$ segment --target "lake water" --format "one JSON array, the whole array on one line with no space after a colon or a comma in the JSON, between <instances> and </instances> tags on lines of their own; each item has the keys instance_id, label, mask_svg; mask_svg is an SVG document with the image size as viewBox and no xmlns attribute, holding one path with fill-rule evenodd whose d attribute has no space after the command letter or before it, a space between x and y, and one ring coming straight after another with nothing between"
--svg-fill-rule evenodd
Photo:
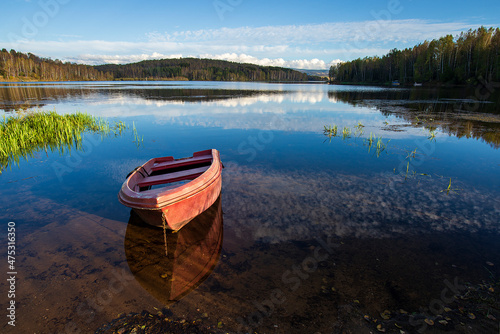
<instances>
[{"instance_id":1,"label":"lake water","mask_svg":"<svg viewBox=\"0 0 500 334\"><path fill-rule=\"evenodd\" d=\"M23 107L67 113L79 111L128 124L129 128L118 136L84 135L83 150L72 149L70 153L37 152L34 157L4 169L0 175L0 215L3 227L0 234L6 245L8 222L16 222L16 328L2 323L2 333L89 333L124 314L147 312L167 314L173 321L193 323L203 329L228 332L289 333L366 333L383 329L428 332L449 330L498 333L498 305L500 262L500 87L476 87L472 89L388 88L308 84L222 83L209 82L76 82L0 84L0 113L8 117ZM171 236L178 252L189 249L176 259L164 258L163 232L140 224L130 210L119 203L116 196L128 172L155 156L185 157L209 148L219 149L224 166L221 200L194 223L204 228ZM201 261L207 269L192 284L176 294L175 268L181 271ZM498 296L496 301L479 308L479 298L465 301L452 297L482 293ZM325 127L337 128L337 133L324 134ZM2 287L7 295L8 287L4 279ZM141 140L135 139L133 126Z\"/></svg>"}]
</instances>

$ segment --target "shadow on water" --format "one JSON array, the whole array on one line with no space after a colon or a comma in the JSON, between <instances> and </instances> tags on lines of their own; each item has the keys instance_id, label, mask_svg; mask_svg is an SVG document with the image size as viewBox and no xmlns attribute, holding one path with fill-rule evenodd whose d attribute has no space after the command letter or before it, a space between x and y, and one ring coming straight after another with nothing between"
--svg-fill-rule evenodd
<instances>
[{"instance_id":1,"label":"shadow on water","mask_svg":"<svg viewBox=\"0 0 500 334\"><path fill-rule=\"evenodd\" d=\"M145 290L162 303L166 305L176 302L195 289L210 276L218 262L221 252L223 236L223 222L220 196L213 205L177 232L167 231L165 245L163 230L149 225L144 222L132 211L125 235L125 251L129 267L135 278Z\"/></svg>"}]
</instances>

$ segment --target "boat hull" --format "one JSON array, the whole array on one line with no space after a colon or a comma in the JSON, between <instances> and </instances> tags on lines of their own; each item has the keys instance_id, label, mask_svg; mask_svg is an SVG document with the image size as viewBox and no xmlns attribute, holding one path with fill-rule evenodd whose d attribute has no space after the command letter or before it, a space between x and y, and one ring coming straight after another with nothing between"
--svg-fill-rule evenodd
<instances>
[{"instance_id":1,"label":"boat hull","mask_svg":"<svg viewBox=\"0 0 500 334\"><path fill-rule=\"evenodd\" d=\"M180 230L181 228L207 209L213 204L218 197L221 191L221 179L220 177L208 187L196 194L179 202L164 206L157 210L136 208L132 208L143 221L151 225L159 227L163 227L163 217L165 217L166 228L173 230Z\"/></svg>"},{"instance_id":2,"label":"boat hull","mask_svg":"<svg viewBox=\"0 0 500 334\"><path fill-rule=\"evenodd\" d=\"M158 158L152 159L134 170L123 184L118 196L120 202L126 206L132 208L143 221L151 225L176 230L180 229L194 218L209 208L219 196L221 191L221 176L222 164L217 150L212 149L193 153L193 157L175 160L171 157ZM188 182L178 186L174 186L178 181ZM154 189L150 189L154 186L159 186Z\"/></svg>"}]
</instances>

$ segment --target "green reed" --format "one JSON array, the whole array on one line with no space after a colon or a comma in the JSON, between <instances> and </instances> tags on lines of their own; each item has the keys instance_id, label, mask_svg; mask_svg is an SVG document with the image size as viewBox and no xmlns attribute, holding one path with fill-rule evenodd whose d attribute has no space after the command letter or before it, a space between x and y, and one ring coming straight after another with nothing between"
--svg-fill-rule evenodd
<instances>
[{"instance_id":1,"label":"green reed","mask_svg":"<svg viewBox=\"0 0 500 334\"><path fill-rule=\"evenodd\" d=\"M340 133L338 127L339 126L335 125L324 126L323 134L329 138L331 142L332 137L333 138L341 135L343 140L345 140L351 138L351 134L353 133L361 135L362 133L362 129L364 126L359 122L358 121L358 125L353 128L358 129L354 132L348 127L342 127L342 131Z\"/></svg>"},{"instance_id":2,"label":"green reed","mask_svg":"<svg viewBox=\"0 0 500 334\"><path fill-rule=\"evenodd\" d=\"M375 151L378 159L379 156L380 158L380 154L387 149L387 144L388 144L390 140L385 143L383 141L382 137L375 137L372 132L371 134L370 132L370 137L366 139L365 140L365 145L368 146L368 152L370 152L373 146L374 148L375 146Z\"/></svg>"},{"instance_id":3,"label":"green reed","mask_svg":"<svg viewBox=\"0 0 500 334\"><path fill-rule=\"evenodd\" d=\"M324 126L323 134L328 137L331 143L331 139L338 136L342 138L344 141L350 138L353 133L356 137L360 137L363 133L364 126L361 122L357 122L359 123L354 127L354 131L348 127L342 127L342 131L339 133L339 126L335 125ZM374 137L373 133L370 133L370 137L365 139L365 143L368 147L368 152L370 152L373 146L375 148L377 157L380 157L380 154L387 149L387 145L390 140L386 143L384 143L382 137Z\"/></svg>"},{"instance_id":4,"label":"green reed","mask_svg":"<svg viewBox=\"0 0 500 334\"><path fill-rule=\"evenodd\" d=\"M336 137L337 135L338 130L338 126L336 125L332 125L334 126L324 126L324 130L323 132L326 136L331 138L332 137Z\"/></svg>"},{"instance_id":5,"label":"green reed","mask_svg":"<svg viewBox=\"0 0 500 334\"><path fill-rule=\"evenodd\" d=\"M380 157L380 154L387 149L387 144L383 143L382 139L380 136L378 139L377 137L376 150L377 157Z\"/></svg>"},{"instance_id":6,"label":"green reed","mask_svg":"<svg viewBox=\"0 0 500 334\"><path fill-rule=\"evenodd\" d=\"M338 125L328 126L324 126L323 134L329 138L331 143L332 137L340 137L344 140L351 138L352 132L357 138L362 135L364 126L360 121L358 124L352 128L356 130L354 131L347 127L342 127L342 131L340 133ZM417 157L417 147L412 151L406 151L407 156L404 160L406 163L406 170L401 171L400 175L403 176L405 181L412 178L416 178L418 176L432 177L428 174L415 171L413 162ZM368 146L368 152L369 154L373 148L378 159L383 151L387 151L388 144L390 140L384 143L383 137L376 137L371 131L369 137L363 139L364 145ZM452 188L452 181L450 177L448 188L444 189L440 192L444 192L448 195L451 193L458 193L459 189ZM436 134L436 129L429 129L429 140L435 140ZM396 173L396 168L394 168L394 173Z\"/></svg>"},{"instance_id":7,"label":"green reed","mask_svg":"<svg viewBox=\"0 0 500 334\"><path fill-rule=\"evenodd\" d=\"M370 133L370 137L366 139L367 146L369 147L368 151L370 152L372 146L374 142L374 138L375 139L372 132Z\"/></svg>"},{"instance_id":8,"label":"green reed","mask_svg":"<svg viewBox=\"0 0 500 334\"><path fill-rule=\"evenodd\" d=\"M324 126L324 129L323 134L328 137L327 140L329 139L330 143L332 139L332 138L337 136L338 129L337 125L332 125L334 126Z\"/></svg>"},{"instance_id":9,"label":"green reed","mask_svg":"<svg viewBox=\"0 0 500 334\"><path fill-rule=\"evenodd\" d=\"M139 137L137 130L135 126L135 122L133 122L133 128L134 142L135 142L138 149L143 142L143 136Z\"/></svg>"},{"instance_id":10,"label":"green reed","mask_svg":"<svg viewBox=\"0 0 500 334\"><path fill-rule=\"evenodd\" d=\"M448 195L451 193L449 192L458 193L458 190L462 190L463 189L452 188L452 179L450 176L449 181L449 183L447 188L440 191L442 192L446 192L446 195Z\"/></svg>"},{"instance_id":11,"label":"green reed","mask_svg":"<svg viewBox=\"0 0 500 334\"><path fill-rule=\"evenodd\" d=\"M409 152L405 160L407 160L407 165L406 169L405 180L407 180L409 171L409 168L411 164L412 160L416 158L417 150L417 148L416 147L413 151ZM417 174L415 173L417 172L413 171L413 175Z\"/></svg>"},{"instance_id":12,"label":"green reed","mask_svg":"<svg viewBox=\"0 0 500 334\"><path fill-rule=\"evenodd\" d=\"M358 121L358 123L354 128L356 129L355 134L356 135L359 137L363 135L363 128L365 127L362 123Z\"/></svg>"},{"instance_id":13,"label":"green reed","mask_svg":"<svg viewBox=\"0 0 500 334\"><path fill-rule=\"evenodd\" d=\"M0 171L13 163L18 164L21 158L26 160L40 150L49 151L58 151L62 154L74 147L77 149L81 148L83 132L88 132L99 133L104 136L113 133L116 135L121 134L126 127L123 122L119 122L112 126L104 120L85 113L78 112L73 114L59 115L55 111L45 112L39 112L29 111L19 113L9 117L4 116L0 123Z\"/></svg>"},{"instance_id":14,"label":"green reed","mask_svg":"<svg viewBox=\"0 0 500 334\"><path fill-rule=\"evenodd\" d=\"M342 132L342 139L344 140L350 138L351 134L351 132L350 128L346 127L343 127Z\"/></svg>"},{"instance_id":15,"label":"green reed","mask_svg":"<svg viewBox=\"0 0 500 334\"><path fill-rule=\"evenodd\" d=\"M436 134L435 130L429 130L429 135L428 139L431 141L435 140L433 141L435 141Z\"/></svg>"}]
</instances>

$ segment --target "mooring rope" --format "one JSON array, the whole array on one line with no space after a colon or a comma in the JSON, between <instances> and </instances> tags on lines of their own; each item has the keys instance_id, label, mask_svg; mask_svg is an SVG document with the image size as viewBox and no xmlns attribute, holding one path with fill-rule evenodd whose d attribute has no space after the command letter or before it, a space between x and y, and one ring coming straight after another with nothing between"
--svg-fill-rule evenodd
<instances>
[{"instance_id":1,"label":"mooring rope","mask_svg":"<svg viewBox=\"0 0 500 334\"><path fill-rule=\"evenodd\" d=\"M166 230L167 230L166 223L166 219L165 214L166 213L162 212L162 216L163 230L164 237L165 251L166 256L168 257L167 239Z\"/></svg>"}]
</instances>

